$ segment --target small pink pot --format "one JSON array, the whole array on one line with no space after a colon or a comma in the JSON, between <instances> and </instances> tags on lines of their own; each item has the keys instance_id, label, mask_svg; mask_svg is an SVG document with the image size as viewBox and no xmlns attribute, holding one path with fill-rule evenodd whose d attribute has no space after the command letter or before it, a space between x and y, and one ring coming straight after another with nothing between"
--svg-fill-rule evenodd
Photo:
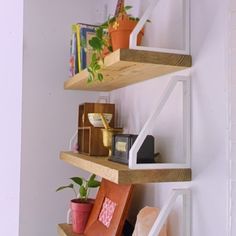
<instances>
[{"instance_id":1,"label":"small pink pot","mask_svg":"<svg viewBox=\"0 0 236 236\"><path fill-rule=\"evenodd\" d=\"M79 199L72 199L70 205L72 216L72 228L73 232L78 233L83 233L85 229L88 219L94 204L94 199L89 199L85 202L84 202Z\"/></svg>"}]
</instances>

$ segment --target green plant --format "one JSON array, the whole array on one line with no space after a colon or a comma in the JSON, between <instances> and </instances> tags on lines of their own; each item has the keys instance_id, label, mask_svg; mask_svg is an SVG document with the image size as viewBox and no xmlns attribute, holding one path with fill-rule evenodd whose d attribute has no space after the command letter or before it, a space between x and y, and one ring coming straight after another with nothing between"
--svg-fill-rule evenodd
<instances>
[{"instance_id":1,"label":"green plant","mask_svg":"<svg viewBox=\"0 0 236 236\"><path fill-rule=\"evenodd\" d=\"M93 53L92 51L92 56L90 64L87 69L89 73L88 82L93 82L91 81L97 80L102 81L103 79L103 75L99 71L101 68L104 62L103 61L104 57L103 53L105 49L109 50L111 53L112 49L111 46L109 44L109 38L108 34L105 30L105 27L102 25L96 29L96 35L92 38L89 41L89 45L91 46Z\"/></svg>"},{"instance_id":2,"label":"green plant","mask_svg":"<svg viewBox=\"0 0 236 236\"><path fill-rule=\"evenodd\" d=\"M82 201L87 201L89 193L90 188L96 188L100 186L100 181L96 180L96 175L94 174L92 174L88 180L83 179L85 178L78 177L74 177L70 178L72 181L72 183L68 185L64 186L62 186L56 189L56 192L69 188L73 190L75 194L75 198L77 198L81 200Z\"/></svg>"}]
</instances>

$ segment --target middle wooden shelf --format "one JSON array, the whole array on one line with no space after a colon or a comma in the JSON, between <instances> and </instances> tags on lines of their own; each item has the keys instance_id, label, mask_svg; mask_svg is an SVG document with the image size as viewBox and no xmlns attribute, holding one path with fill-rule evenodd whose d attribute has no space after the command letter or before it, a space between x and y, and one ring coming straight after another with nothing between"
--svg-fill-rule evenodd
<instances>
[{"instance_id":1,"label":"middle wooden shelf","mask_svg":"<svg viewBox=\"0 0 236 236\"><path fill-rule=\"evenodd\" d=\"M108 160L108 157L98 157L83 155L78 153L68 152L61 152L60 159L72 165L94 174L118 184L136 184L156 182L170 182L187 181L191 181L191 168L167 169L150 170L145 169L139 170L135 170L129 169L126 165L114 162Z\"/></svg>"}]
</instances>

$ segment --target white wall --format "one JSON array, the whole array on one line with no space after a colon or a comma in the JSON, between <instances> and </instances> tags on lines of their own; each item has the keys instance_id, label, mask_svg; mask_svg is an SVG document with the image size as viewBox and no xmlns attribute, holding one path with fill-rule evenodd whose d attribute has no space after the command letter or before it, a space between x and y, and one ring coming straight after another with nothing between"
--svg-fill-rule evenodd
<instances>
[{"instance_id":1,"label":"white wall","mask_svg":"<svg viewBox=\"0 0 236 236\"><path fill-rule=\"evenodd\" d=\"M229 207L230 219L229 223L230 227L230 235L233 236L236 234L236 206L235 202L236 196L236 158L235 160L236 154L236 96L235 92L236 88L236 0L231 0L229 10L229 35L228 33L229 39L228 43L229 47L227 53L228 53L229 67L228 66L229 72L228 90L229 96L229 123L230 127L229 142L229 149L230 171L230 178L229 182L230 186L229 191L230 189L230 198Z\"/></svg>"},{"instance_id":2,"label":"white wall","mask_svg":"<svg viewBox=\"0 0 236 236\"><path fill-rule=\"evenodd\" d=\"M1 31L0 42L0 73L1 77L0 96L0 105L1 109L0 124L0 143L1 148L0 169L0 184L1 188L0 199L0 219L1 235L7 235L18 236L19 219L19 202L20 180L20 161L21 139L21 102L22 96L21 92L22 86L22 58L23 24L23 0L10 0L8 1L0 1L0 27Z\"/></svg>"},{"instance_id":3,"label":"white wall","mask_svg":"<svg viewBox=\"0 0 236 236\"><path fill-rule=\"evenodd\" d=\"M215 0L192 1L191 14L191 48L193 60L193 66L191 70L192 78L192 159L193 181L188 184L179 183L151 184L139 186L135 198L132 215L134 216L138 209L146 205L161 206L170 189L174 187L190 186L193 195L192 218L192 236L227 236L227 180L228 176L227 161L227 104L226 87L227 81L225 68L226 64L226 55L225 51L227 27L227 1ZM117 103L121 118L119 120L124 127L131 132L138 132L151 112L154 105L170 77L162 77L111 92L111 100ZM180 42L182 37L179 18L180 19L178 7L172 0L160 1L160 6L155 9L151 19L151 27L157 26L156 31L147 29L144 42L151 44L158 46L167 46L171 48L182 47ZM180 103L172 101L163 113L161 120L157 121L156 134L160 144L160 149L166 160L170 157L173 161L177 157L181 157L181 153L177 151L178 141L178 108ZM181 232L177 224L178 220L173 214L169 223L169 236L181 236ZM131 5L138 5L140 1L130 1ZM145 4L143 0L139 11L141 12ZM178 98L178 91L172 99ZM167 29L163 27L161 22L164 22ZM110 11L114 12L111 4ZM173 22L168 24L166 22Z\"/></svg>"},{"instance_id":4,"label":"white wall","mask_svg":"<svg viewBox=\"0 0 236 236\"><path fill-rule=\"evenodd\" d=\"M25 0L24 13L24 62L23 85L23 109L22 132L22 153L20 223L20 236L27 236L56 235L56 225L66 221L66 211L69 205L69 200L73 197L73 193L68 190L68 192L55 193L55 189L59 186L68 183L68 178L83 173L77 168L75 168L59 160L59 151L68 149L69 140L75 131L77 126L77 109L79 104L85 101L95 101L98 93L73 91L65 91L63 88L63 82L68 78L69 70L69 51L71 24L78 22L97 23L103 20L103 10L95 0L84 1L80 0L63 1L49 0ZM8 158L6 154L4 158Z\"/></svg>"}]
</instances>

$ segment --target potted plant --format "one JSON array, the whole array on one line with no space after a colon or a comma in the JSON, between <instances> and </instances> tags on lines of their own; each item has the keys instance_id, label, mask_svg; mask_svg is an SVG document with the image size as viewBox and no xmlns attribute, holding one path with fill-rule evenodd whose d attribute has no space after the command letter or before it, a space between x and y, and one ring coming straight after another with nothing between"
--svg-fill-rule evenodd
<instances>
[{"instance_id":1,"label":"potted plant","mask_svg":"<svg viewBox=\"0 0 236 236\"><path fill-rule=\"evenodd\" d=\"M133 7L129 6L125 6L120 9L118 15L111 17L109 17L107 21L97 28L96 34L93 38L89 40L89 44L93 50L91 62L87 69L89 73L88 82L91 82L96 80L101 81L104 79L103 74L99 71L102 69L104 56L110 52L114 51L120 48L129 48L129 38L131 33L137 24L140 19L132 16L126 12ZM137 44L140 45L142 37L144 34L144 29L142 29L138 35Z\"/></svg>"},{"instance_id":2,"label":"potted plant","mask_svg":"<svg viewBox=\"0 0 236 236\"><path fill-rule=\"evenodd\" d=\"M72 213L72 228L73 232L78 233L83 233L88 219L92 209L94 203L94 199L92 199L88 198L90 188L96 188L100 186L100 181L95 180L96 176L97 175L93 174L92 174L88 180L83 179L85 178L79 177L74 177L70 178L72 182L68 185L59 187L56 191L56 192L69 188L73 190L75 194L75 198L71 200L70 205L70 211L68 211Z\"/></svg>"},{"instance_id":3,"label":"potted plant","mask_svg":"<svg viewBox=\"0 0 236 236\"><path fill-rule=\"evenodd\" d=\"M127 13L128 10L132 8L132 6L123 6L117 16L115 16L108 20L108 29L111 40L111 43L113 51L114 51L121 48L129 48L129 41L130 35L137 24L139 20L139 18L138 17L134 17ZM139 32L137 40L137 45L140 45L141 43L142 38L144 34L144 29L143 29Z\"/></svg>"}]
</instances>

